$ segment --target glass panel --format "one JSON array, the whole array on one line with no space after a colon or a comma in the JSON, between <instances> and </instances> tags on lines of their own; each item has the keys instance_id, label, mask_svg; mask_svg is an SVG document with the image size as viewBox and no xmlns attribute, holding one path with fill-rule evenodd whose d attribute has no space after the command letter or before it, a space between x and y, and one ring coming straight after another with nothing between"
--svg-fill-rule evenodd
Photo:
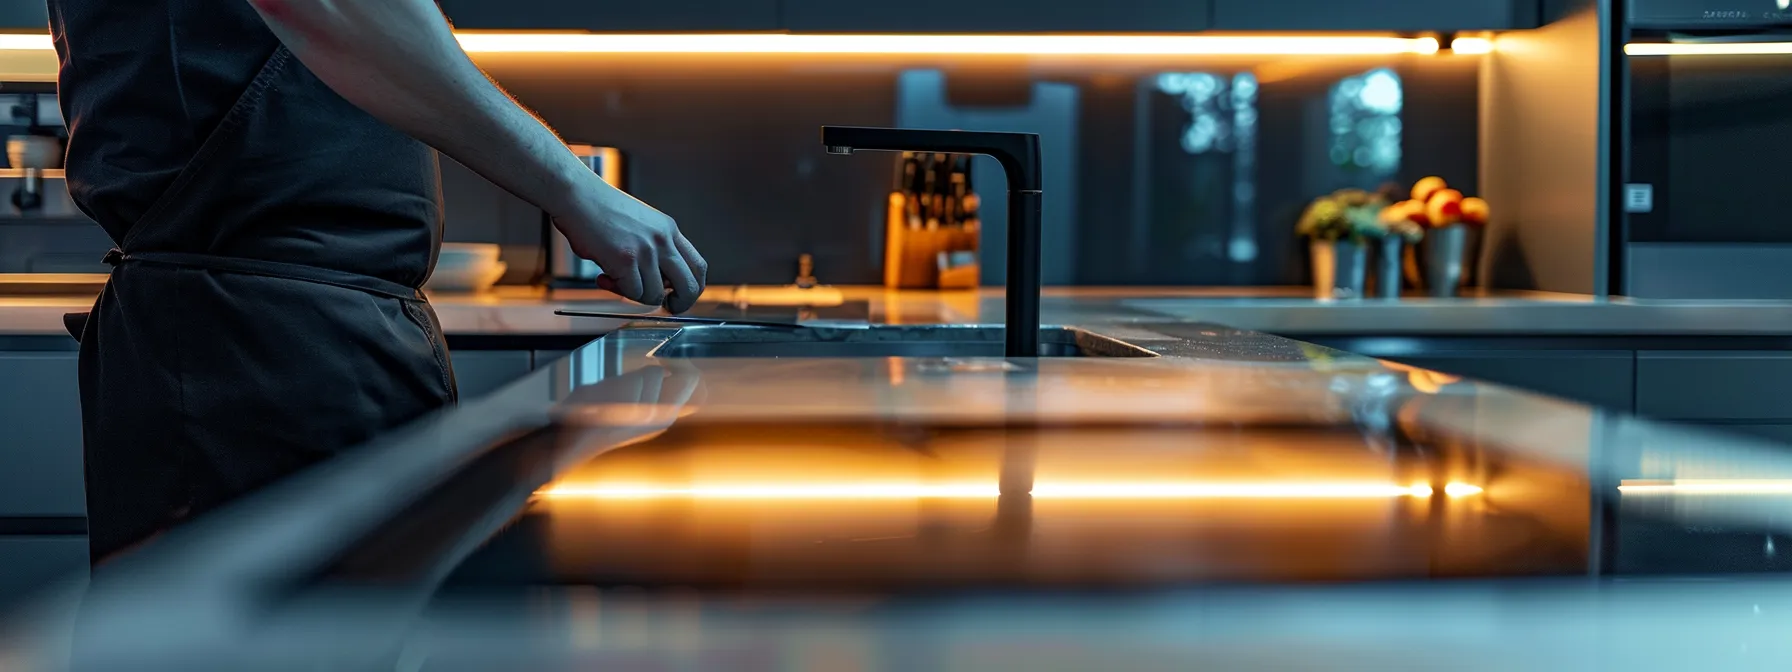
<instances>
[{"instance_id":1,"label":"glass panel","mask_svg":"<svg viewBox=\"0 0 1792 672\"><path fill-rule=\"evenodd\" d=\"M818 144L817 127L826 124L1021 131L1041 134L1045 175L1043 278L1047 284L1115 285L1140 284L1294 285L1308 281L1306 249L1292 231L1301 211L1312 198L1345 187L1369 187L1436 174L1471 191L1478 180L1477 116L1479 55L1026 57L926 56L487 55L480 60L502 84L574 142L619 147L627 157L629 191L676 217L693 242L709 252L711 283L787 284L796 276L798 255L813 254L815 277L827 284L882 283L887 202L901 159L891 154L826 155ZM455 166L446 177L450 235L528 241L538 223L527 207L488 205L509 196ZM1004 273L1005 179L994 160L978 158L969 174L981 201L980 278L999 285Z\"/></svg>"},{"instance_id":2,"label":"glass panel","mask_svg":"<svg viewBox=\"0 0 1792 672\"><path fill-rule=\"evenodd\" d=\"M1792 153L1792 55L1711 55L1631 56L1631 183L1650 185L1652 194L1646 212L1631 212L1628 217L1631 242L1792 243L1792 189L1786 188L1784 158Z\"/></svg>"}]
</instances>

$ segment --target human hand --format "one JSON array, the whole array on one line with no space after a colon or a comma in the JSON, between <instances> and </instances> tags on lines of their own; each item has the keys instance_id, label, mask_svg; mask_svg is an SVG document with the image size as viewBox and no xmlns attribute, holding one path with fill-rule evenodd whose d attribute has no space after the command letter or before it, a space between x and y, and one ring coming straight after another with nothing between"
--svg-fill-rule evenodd
<instances>
[{"instance_id":1,"label":"human hand","mask_svg":"<svg viewBox=\"0 0 1792 672\"><path fill-rule=\"evenodd\" d=\"M683 236L672 218L625 193L594 180L594 186L565 213L551 213L554 224L567 238L574 252L597 263L604 273L596 280L599 287L635 302L663 306L672 313L682 313L693 307L706 286L707 263L692 244Z\"/></svg>"}]
</instances>

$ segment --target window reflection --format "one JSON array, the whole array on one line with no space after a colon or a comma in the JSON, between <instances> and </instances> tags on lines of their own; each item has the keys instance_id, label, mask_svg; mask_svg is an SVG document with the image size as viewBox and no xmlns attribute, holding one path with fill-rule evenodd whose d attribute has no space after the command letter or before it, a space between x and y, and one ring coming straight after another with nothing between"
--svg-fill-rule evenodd
<instances>
[{"instance_id":1,"label":"window reflection","mask_svg":"<svg viewBox=\"0 0 1792 672\"><path fill-rule=\"evenodd\" d=\"M1235 74L1232 81L1233 128L1235 137L1232 226L1232 234L1227 254L1232 261L1241 263L1253 261L1257 257L1255 195L1257 110L1256 105L1257 80L1253 74L1248 72Z\"/></svg>"},{"instance_id":2,"label":"window reflection","mask_svg":"<svg viewBox=\"0 0 1792 672\"><path fill-rule=\"evenodd\" d=\"M1257 123L1257 79L1250 71L1227 76L1204 72L1168 72L1158 74L1156 84L1159 92L1178 98L1182 107L1190 116L1179 138L1182 150L1189 155L1229 154L1232 160L1231 189L1232 198L1225 255L1231 262L1244 263L1256 260L1258 252L1255 223Z\"/></svg>"},{"instance_id":3,"label":"window reflection","mask_svg":"<svg viewBox=\"0 0 1792 672\"><path fill-rule=\"evenodd\" d=\"M1401 160L1403 85L1399 75L1387 68L1376 68L1365 73L1343 79L1332 88L1329 97L1331 141L1330 156L1333 163L1347 170L1364 170L1378 179L1392 176L1398 171Z\"/></svg>"}]
</instances>

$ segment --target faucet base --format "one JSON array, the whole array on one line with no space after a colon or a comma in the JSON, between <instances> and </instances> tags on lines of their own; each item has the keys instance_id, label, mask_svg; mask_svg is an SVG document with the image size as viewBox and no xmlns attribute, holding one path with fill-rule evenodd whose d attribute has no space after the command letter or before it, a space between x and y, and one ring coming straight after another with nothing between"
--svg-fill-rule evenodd
<instances>
[{"instance_id":1,"label":"faucet base","mask_svg":"<svg viewBox=\"0 0 1792 672\"><path fill-rule=\"evenodd\" d=\"M1014 190L1009 192L1009 225L1007 233L1006 314L1006 356L1012 358L1038 357L1039 348L1041 277L1040 259L1043 192L1039 190Z\"/></svg>"}]
</instances>

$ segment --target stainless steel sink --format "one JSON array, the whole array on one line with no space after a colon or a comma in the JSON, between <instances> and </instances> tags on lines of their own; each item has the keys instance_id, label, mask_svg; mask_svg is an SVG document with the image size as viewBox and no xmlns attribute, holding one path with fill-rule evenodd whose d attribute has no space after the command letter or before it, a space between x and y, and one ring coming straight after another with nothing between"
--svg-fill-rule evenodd
<instances>
[{"instance_id":1,"label":"stainless steel sink","mask_svg":"<svg viewBox=\"0 0 1792 672\"><path fill-rule=\"evenodd\" d=\"M1004 353L1004 327L997 326L928 325L922 326L812 327L793 329L725 326L685 327L650 354L655 357L711 358L824 357L1002 357ZM1040 330L1039 352L1042 357L1156 357L1156 352L1080 329L1061 327L1045 327Z\"/></svg>"}]
</instances>

